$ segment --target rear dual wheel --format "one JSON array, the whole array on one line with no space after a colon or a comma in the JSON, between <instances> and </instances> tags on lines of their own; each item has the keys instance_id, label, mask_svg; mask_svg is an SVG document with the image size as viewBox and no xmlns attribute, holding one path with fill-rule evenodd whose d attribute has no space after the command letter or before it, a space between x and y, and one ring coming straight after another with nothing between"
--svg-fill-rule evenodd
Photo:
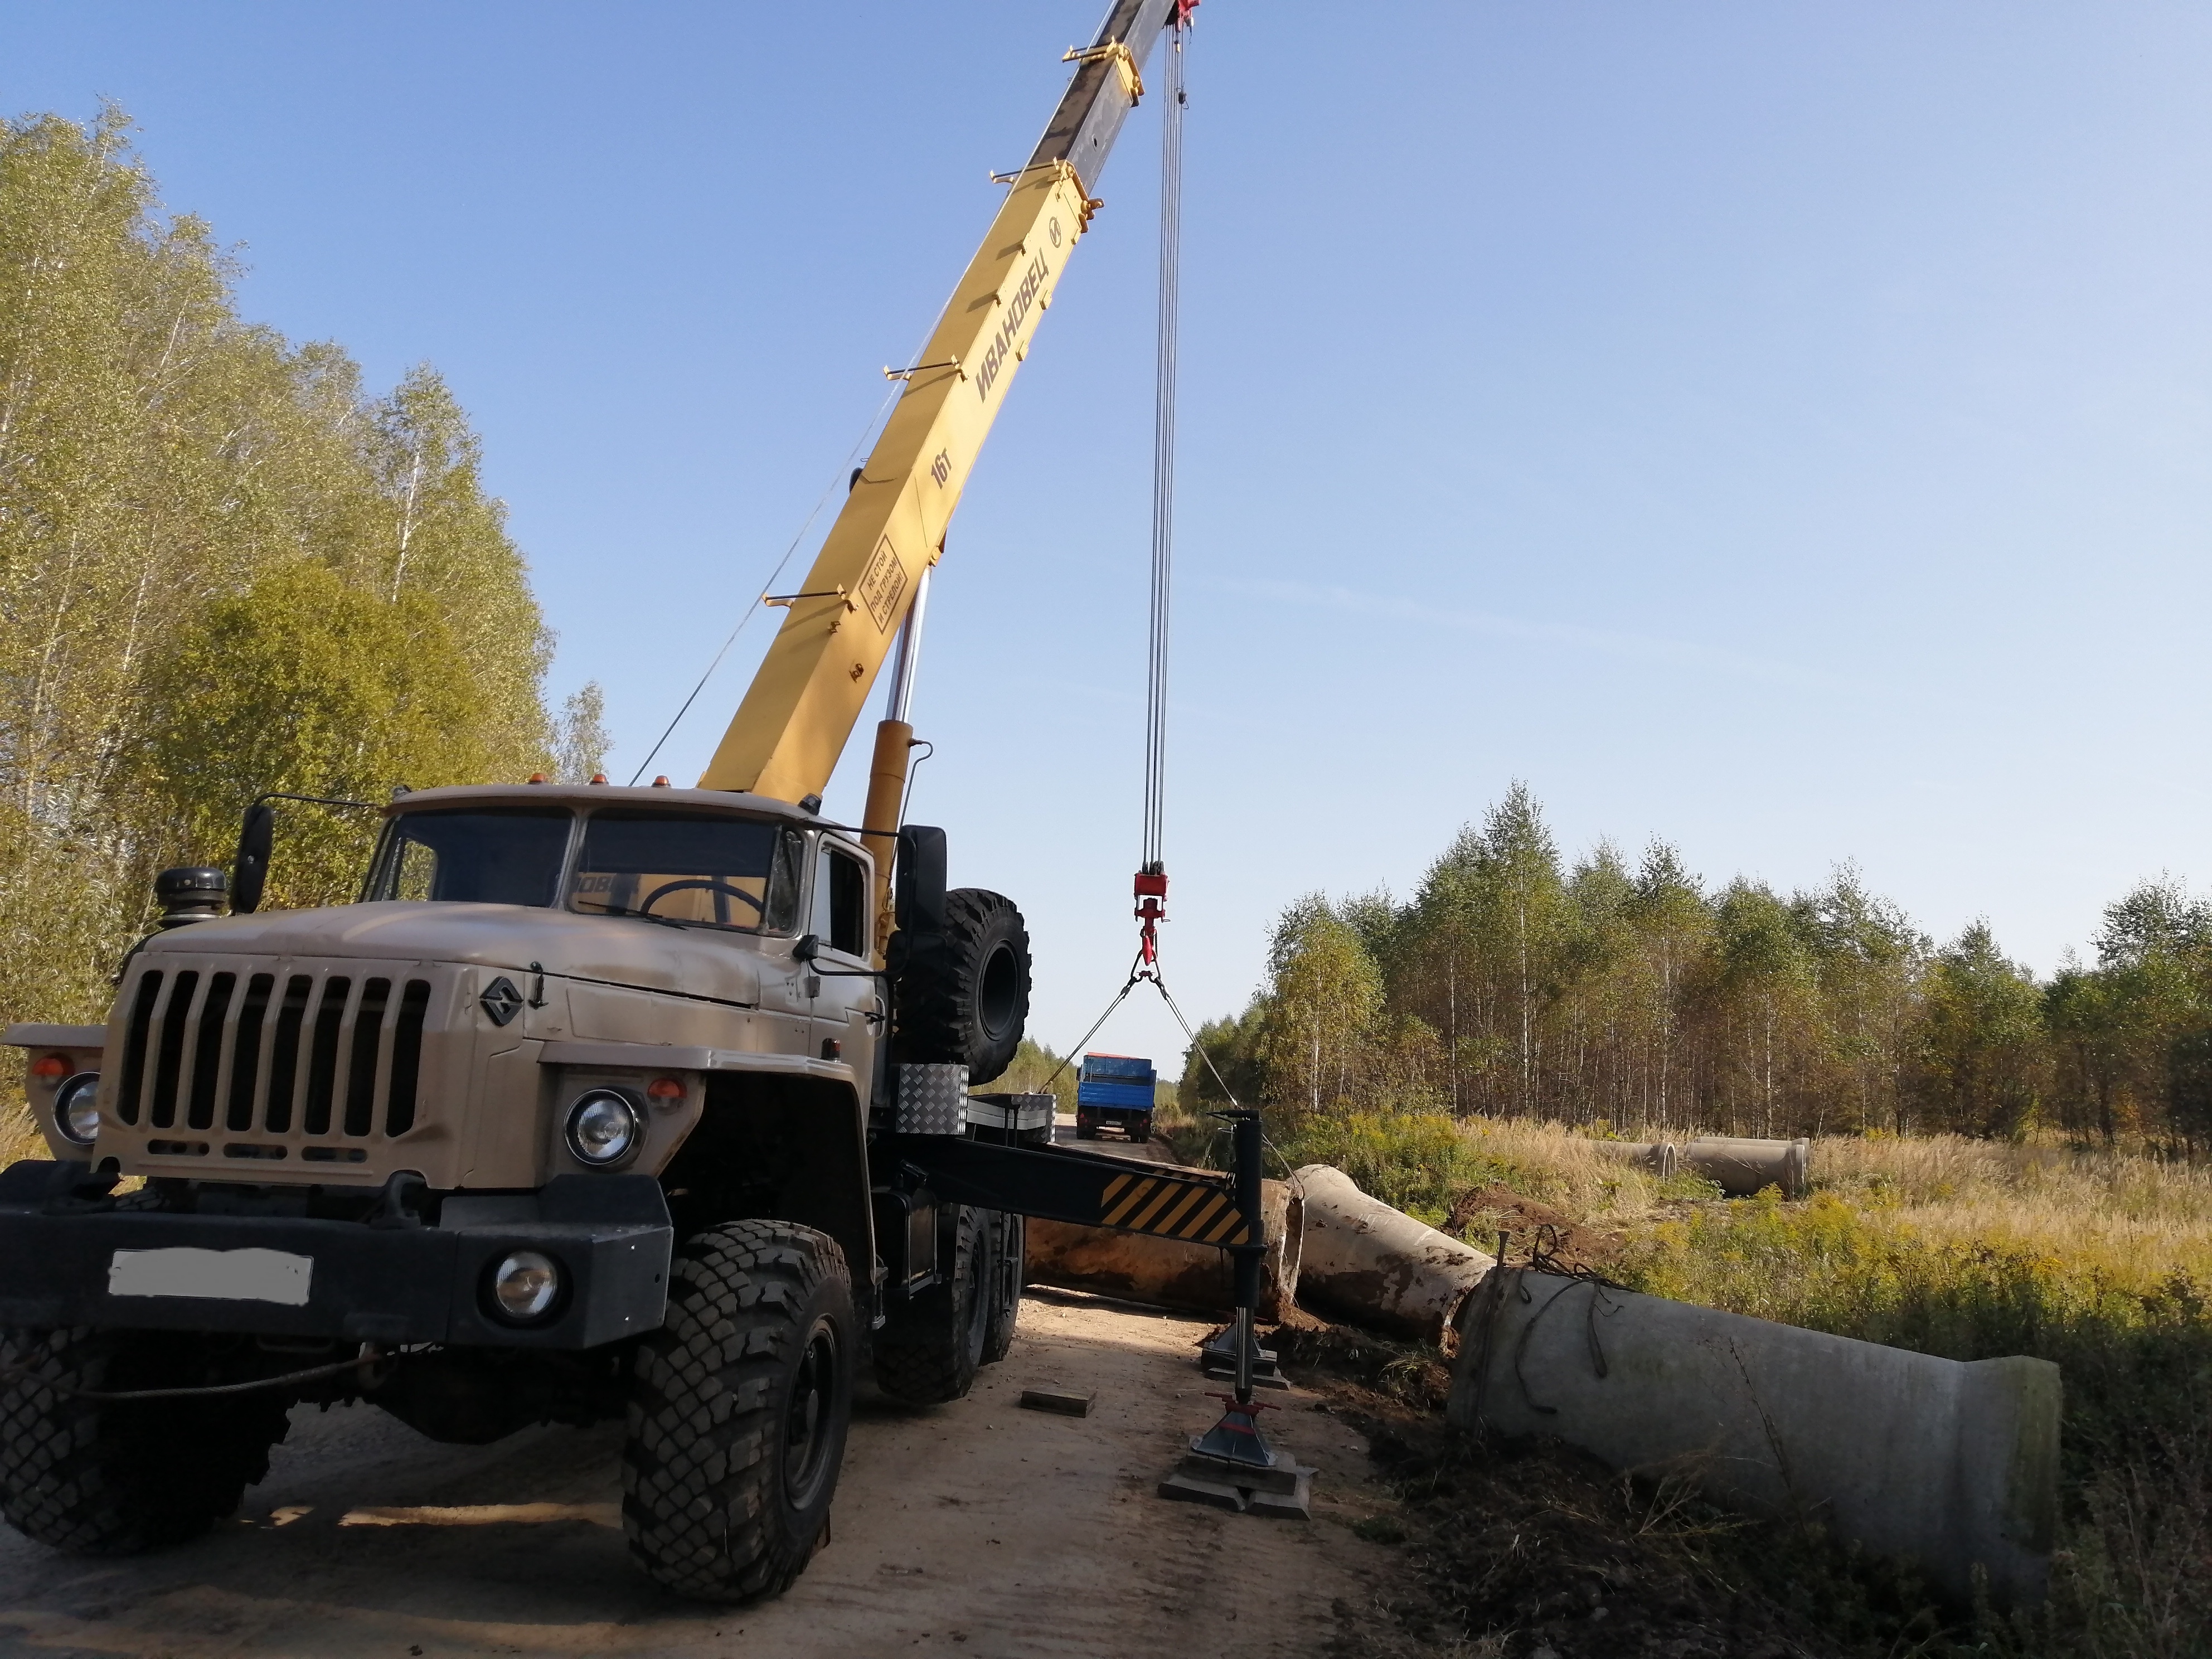
<instances>
[{"instance_id":1,"label":"rear dual wheel","mask_svg":"<svg viewBox=\"0 0 2212 1659\"><path fill-rule=\"evenodd\" d=\"M993 1231L988 1212L969 1206L952 1206L941 1212L938 1260L950 1268L937 1284L893 1307L873 1343L874 1374L882 1391L907 1404L936 1404L960 1399L969 1392L989 1349L994 1287Z\"/></svg>"},{"instance_id":2,"label":"rear dual wheel","mask_svg":"<svg viewBox=\"0 0 2212 1659\"><path fill-rule=\"evenodd\" d=\"M1017 1333L1021 1296L1025 1282L1025 1222L1023 1215L993 1212L994 1258L992 1267L991 1304L982 1363L994 1364L1006 1358Z\"/></svg>"},{"instance_id":3,"label":"rear dual wheel","mask_svg":"<svg viewBox=\"0 0 2212 1659\"><path fill-rule=\"evenodd\" d=\"M1018 1215L961 1206L951 1207L939 1241L940 1261L949 1261L951 1270L945 1280L912 1297L892 1312L874 1340L874 1370L883 1392L908 1404L938 1404L965 1397L981 1367L1005 1358L1015 1338L1025 1264L1024 1218Z\"/></svg>"}]
</instances>

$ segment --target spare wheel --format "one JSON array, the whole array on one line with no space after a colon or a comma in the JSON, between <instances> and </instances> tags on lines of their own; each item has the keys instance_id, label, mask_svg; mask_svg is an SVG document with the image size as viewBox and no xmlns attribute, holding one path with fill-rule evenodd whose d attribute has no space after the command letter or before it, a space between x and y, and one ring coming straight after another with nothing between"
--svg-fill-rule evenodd
<instances>
[{"instance_id":1,"label":"spare wheel","mask_svg":"<svg viewBox=\"0 0 2212 1659\"><path fill-rule=\"evenodd\" d=\"M1009 898L984 889L956 889L946 895L945 933L933 940L917 942L898 981L899 1056L907 1062L965 1065L971 1088L995 1079L1011 1065L1025 1030L1031 979L1030 946L1022 915Z\"/></svg>"}]
</instances>

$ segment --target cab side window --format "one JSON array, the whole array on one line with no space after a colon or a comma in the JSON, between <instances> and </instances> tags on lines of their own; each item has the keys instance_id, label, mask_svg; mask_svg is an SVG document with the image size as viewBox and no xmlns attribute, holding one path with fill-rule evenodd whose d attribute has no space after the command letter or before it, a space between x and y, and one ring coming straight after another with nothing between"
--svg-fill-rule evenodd
<instances>
[{"instance_id":1,"label":"cab side window","mask_svg":"<svg viewBox=\"0 0 2212 1659\"><path fill-rule=\"evenodd\" d=\"M822 850L817 869L811 929L828 948L857 957L866 957L869 946L867 909L868 883L866 868L859 860L826 845Z\"/></svg>"}]
</instances>

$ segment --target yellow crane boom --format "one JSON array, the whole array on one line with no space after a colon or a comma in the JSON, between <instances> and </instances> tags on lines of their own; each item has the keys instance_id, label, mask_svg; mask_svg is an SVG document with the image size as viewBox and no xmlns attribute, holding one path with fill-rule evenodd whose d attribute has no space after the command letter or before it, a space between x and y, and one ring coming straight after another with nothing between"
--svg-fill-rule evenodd
<instances>
[{"instance_id":1,"label":"yellow crane boom","mask_svg":"<svg viewBox=\"0 0 2212 1659\"><path fill-rule=\"evenodd\" d=\"M1011 179L1008 196L946 306L918 363L904 372L905 389L798 592L763 600L788 607L786 617L699 784L702 787L752 792L795 802L824 789L929 568L940 557L950 519L1033 336L1098 202L1089 194L1125 116L1141 94L1140 68L1164 26L1188 12L1191 0L1115 0L1092 46L1068 54L1079 66L1059 108L1029 162ZM893 720L879 729L866 823L878 866L878 903L906 774L909 728Z\"/></svg>"}]
</instances>

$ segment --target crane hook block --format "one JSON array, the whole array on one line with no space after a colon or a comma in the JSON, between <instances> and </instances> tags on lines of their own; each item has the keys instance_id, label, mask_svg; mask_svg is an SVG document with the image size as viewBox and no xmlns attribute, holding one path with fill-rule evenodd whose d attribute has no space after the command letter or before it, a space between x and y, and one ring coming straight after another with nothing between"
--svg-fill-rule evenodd
<instances>
[{"instance_id":1,"label":"crane hook block","mask_svg":"<svg viewBox=\"0 0 2212 1659\"><path fill-rule=\"evenodd\" d=\"M1163 864L1155 861L1141 868L1134 876L1135 917L1141 922L1138 974L1141 977L1152 976L1158 970L1158 925L1167 919L1165 909L1168 880Z\"/></svg>"}]
</instances>

